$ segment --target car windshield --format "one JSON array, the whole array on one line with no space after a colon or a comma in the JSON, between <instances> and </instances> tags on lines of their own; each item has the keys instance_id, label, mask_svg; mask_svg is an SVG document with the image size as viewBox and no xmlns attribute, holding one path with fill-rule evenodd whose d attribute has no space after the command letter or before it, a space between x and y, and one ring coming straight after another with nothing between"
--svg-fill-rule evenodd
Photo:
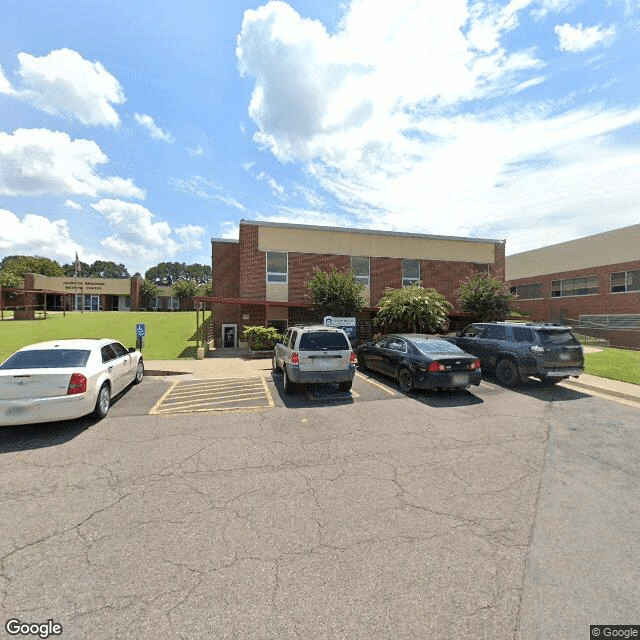
<instances>
[{"instance_id":1,"label":"car windshield","mask_svg":"<svg viewBox=\"0 0 640 640\"><path fill-rule=\"evenodd\" d=\"M0 369L23 369L46 368L60 368L83 367L86 365L90 354L90 350L66 349L33 349L16 352L1 365Z\"/></svg>"},{"instance_id":2,"label":"car windshield","mask_svg":"<svg viewBox=\"0 0 640 640\"><path fill-rule=\"evenodd\" d=\"M349 350L350 348L347 340L344 334L334 331L319 331L313 332L303 333L300 339L299 351L324 351Z\"/></svg>"},{"instance_id":3,"label":"car windshield","mask_svg":"<svg viewBox=\"0 0 640 640\"><path fill-rule=\"evenodd\" d=\"M579 342L568 329L564 331L541 331L539 332L543 345L548 347L561 346L578 346Z\"/></svg>"},{"instance_id":4,"label":"car windshield","mask_svg":"<svg viewBox=\"0 0 640 640\"><path fill-rule=\"evenodd\" d=\"M411 340L412 344L422 352L426 354L439 353L463 353L463 350L451 343L443 340L433 340L425 338L415 338Z\"/></svg>"}]
</instances>

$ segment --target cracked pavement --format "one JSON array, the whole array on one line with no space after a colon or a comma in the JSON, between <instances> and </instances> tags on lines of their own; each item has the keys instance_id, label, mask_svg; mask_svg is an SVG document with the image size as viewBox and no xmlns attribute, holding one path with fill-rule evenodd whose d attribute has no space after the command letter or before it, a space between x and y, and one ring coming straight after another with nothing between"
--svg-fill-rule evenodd
<instances>
[{"instance_id":1,"label":"cracked pavement","mask_svg":"<svg viewBox=\"0 0 640 640\"><path fill-rule=\"evenodd\" d=\"M63 638L229 638L510 639L587 637L589 623L638 623L628 617L637 611L639 565L638 410L566 389L509 390L482 386L474 394L404 397L343 406L273 409L259 413L136 415L125 396L105 420L2 429L0 453L0 606L4 621L13 616L32 623L53 619L63 625ZM615 530L603 531L603 521L615 516Z\"/></svg>"}]
</instances>

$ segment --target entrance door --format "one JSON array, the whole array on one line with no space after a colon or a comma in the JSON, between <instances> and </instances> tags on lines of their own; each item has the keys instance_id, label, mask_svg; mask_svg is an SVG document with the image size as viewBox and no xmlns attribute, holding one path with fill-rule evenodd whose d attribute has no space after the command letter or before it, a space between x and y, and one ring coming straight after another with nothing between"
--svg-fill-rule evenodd
<instances>
[{"instance_id":1,"label":"entrance door","mask_svg":"<svg viewBox=\"0 0 640 640\"><path fill-rule=\"evenodd\" d=\"M237 325L233 324L222 324L222 344L223 348L235 348L237 345Z\"/></svg>"}]
</instances>

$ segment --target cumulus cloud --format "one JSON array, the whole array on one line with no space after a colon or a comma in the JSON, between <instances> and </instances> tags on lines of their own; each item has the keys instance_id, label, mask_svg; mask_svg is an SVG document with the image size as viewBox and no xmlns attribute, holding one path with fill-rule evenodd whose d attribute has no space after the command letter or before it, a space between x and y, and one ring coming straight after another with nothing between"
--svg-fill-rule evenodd
<instances>
[{"instance_id":1,"label":"cumulus cloud","mask_svg":"<svg viewBox=\"0 0 640 640\"><path fill-rule=\"evenodd\" d=\"M68 208L76 210L80 210L82 209L82 205L70 199L68 199L64 202L64 206Z\"/></svg>"},{"instance_id":2,"label":"cumulus cloud","mask_svg":"<svg viewBox=\"0 0 640 640\"><path fill-rule=\"evenodd\" d=\"M582 52L592 48L597 45L609 43L615 36L616 31L614 26L604 28L600 25L585 28L581 22L574 26L568 23L562 25L556 25L554 29L559 41L559 49L565 51L576 53Z\"/></svg>"},{"instance_id":3,"label":"cumulus cloud","mask_svg":"<svg viewBox=\"0 0 640 640\"><path fill-rule=\"evenodd\" d=\"M72 140L67 133L45 129L18 129L13 133L0 132L0 194L16 196L24 195L29 196L48 194L69 194L95 196L100 193L106 193L126 197L141 199L145 197L144 191L137 187L132 180L119 177L102 177L97 170L99 166L108 162L108 158L94 141L83 139Z\"/></svg>"},{"instance_id":4,"label":"cumulus cloud","mask_svg":"<svg viewBox=\"0 0 640 640\"><path fill-rule=\"evenodd\" d=\"M18 54L19 67L17 73L20 79L19 87L14 90L13 94L45 112L78 120L87 125L98 125L117 126L120 121L114 105L122 104L125 100L123 90L117 79L104 68L101 63L87 61L77 52L63 47L41 57L22 52Z\"/></svg>"},{"instance_id":5,"label":"cumulus cloud","mask_svg":"<svg viewBox=\"0 0 640 640\"><path fill-rule=\"evenodd\" d=\"M393 135L411 119L411 114L424 109L439 110L484 96L508 92L515 78L542 65L531 50L508 52L500 45L500 35L516 27L518 13L530 0L514 0L498 12L493 5L478 3L470 13L464 0L442 3L401 0L391 3L381 0L353 0L337 31L330 35L320 22L303 18L285 2L272 1L257 9L245 12L236 50L241 74L256 79L248 113L259 128L254 138L283 161L309 160L317 156L330 163L361 162L363 154L375 158L390 145L404 145L403 137Z\"/></svg>"},{"instance_id":6,"label":"cumulus cloud","mask_svg":"<svg viewBox=\"0 0 640 640\"><path fill-rule=\"evenodd\" d=\"M149 132L151 138L164 141L164 142L173 143L174 139L171 133L162 129L157 125L152 117L146 114L135 113L134 116L135 120Z\"/></svg>"},{"instance_id":7,"label":"cumulus cloud","mask_svg":"<svg viewBox=\"0 0 640 640\"><path fill-rule=\"evenodd\" d=\"M6 77L3 70L2 66L0 66L0 94L11 94L14 92L12 87L9 81Z\"/></svg>"},{"instance_id":8,"label":"cumulus cloud","mask_svg":"<svg viewBox=\"0 0 640 640\"><path fill-rule=\"evenodd\" d=\"M70 234L69 223L66 219L52 220L40 215L29 213L20 218L10 210L0 209L0 251L7 254L46 255L55 258L60 258L66 262L69 258L82 249L80 245L73 241Z\"/></svg>"},{"instance_id":9,"label":"cumulus cloud","mask_svg":"<svg viewBox=\"0 0 640 640\"><path fill-rule=\"evenodd\" d=\"M139 204L116 199L103 199L91 206L103 216L114 232L100 243L113 255L136 264L149 264L170 258L182 250L202 247L200 238L204 233L204 228L192 225L188 225L173 229L166 221L155 221L155 215L147 208Z\"/></svg>"}]
</instances>

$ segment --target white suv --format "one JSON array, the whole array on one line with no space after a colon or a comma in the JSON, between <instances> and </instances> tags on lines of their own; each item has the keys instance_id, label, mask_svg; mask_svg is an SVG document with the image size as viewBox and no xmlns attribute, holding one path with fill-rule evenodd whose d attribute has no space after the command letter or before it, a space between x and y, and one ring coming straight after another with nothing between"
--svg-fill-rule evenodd
<instances>
[{"instance_id":1,"label":"white suv","mask_svg":"<svg viewBox=\"0 0 640 640\"><path fill-rule=\"evenodd\" d=\"M285 332L284 341L275 345L273 360L273 372L283 371L283 391L288 394L294 390L296 384L315 383L337 383L340 391L350 391L355 373L356 357L346 334L342 329L320 325L292 327Z\"/></svg>"}]
</instances>

